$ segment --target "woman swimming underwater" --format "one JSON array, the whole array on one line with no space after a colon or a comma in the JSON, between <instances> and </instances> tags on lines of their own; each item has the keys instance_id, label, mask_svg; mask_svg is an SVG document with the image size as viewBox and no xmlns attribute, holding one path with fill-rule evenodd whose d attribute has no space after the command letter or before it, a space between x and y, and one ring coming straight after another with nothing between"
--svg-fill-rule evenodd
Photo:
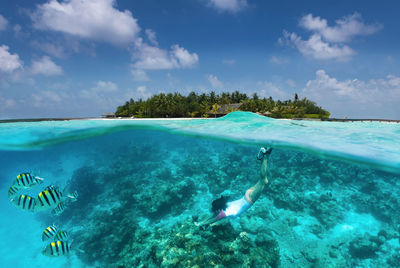
<instances>
[{"instance_id":1,"label":"woman swimming underwater","mask_svg":"<svg viewBox=\"0 0 400 268\"><path fill-rule=\"evenodd\" d=\"M246 191L244 196L239 199L234 201L228 202L227 197L222 196L212 202L212 212L214 213L212 216L200 223L195 224L199 226L204 226L209 225L227 217L232 217L239 216L251 207L256 201L260 196L265 187L268 182L267 173L267 166L269 157L272 151L272 148L266 148L262 147L257 155L257 159L262 161L260 172L260 178L257 183Z\"/></svg>"}]
</instances>

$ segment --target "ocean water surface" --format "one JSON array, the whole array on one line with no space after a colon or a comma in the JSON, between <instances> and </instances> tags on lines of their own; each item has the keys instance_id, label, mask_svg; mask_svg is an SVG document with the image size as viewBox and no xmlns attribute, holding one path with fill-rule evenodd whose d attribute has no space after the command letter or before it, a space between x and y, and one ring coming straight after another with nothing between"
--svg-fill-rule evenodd
<instances>
[{"instance_id":1,"label":"ocean water surface","mask_svg":"<svg viewBox=\"0 0 400 268\"><path fill-rule=\"evenodd\" d=\"M6 123L0 124L0 217L0 252L2 267L194 267L389 267L400 267L400 124L364 122L328 122L276 120L244 112L236 112L219 119L189 120L87 120ZM211 215L210 202L224 194L234 200L239 199L259 178L260 162L255 159L261 145L274 147L268 163L268 184L261 196L251 208L239 217L226 219L206 228L200 228L194 223ZM45 179L42 184L29 189L20 189L18 193L35 197L49 185L56 185L66 194L78 191L77 202L65 201L65 211L55 216L50 209L30 212L17 207L9 200L8 191L18 174L27 172ZM68 242L72 248L68 256L51 257L43 255L42 250L52 241L42 242L43 229L53 224L69 233Z\"/></svg>"}]
</instances>

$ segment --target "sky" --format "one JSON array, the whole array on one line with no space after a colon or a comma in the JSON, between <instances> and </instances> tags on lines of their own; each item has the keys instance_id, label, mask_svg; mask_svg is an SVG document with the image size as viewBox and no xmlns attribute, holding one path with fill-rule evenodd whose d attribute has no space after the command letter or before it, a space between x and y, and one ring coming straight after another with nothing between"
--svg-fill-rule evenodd
<instances>
[{"instance_id":1,"label":"sky","mask_svg":"<svg viewBox=\"0 0 400 268\"><path fill-rule=\"evenodd\" d=\"M136 100L160 93L179 92L185 95L192 91L199 93L240 91L251 95L256 92L259 96L283 100L293 98L294 93L311 100L331 112L331 117L400 119L400 1L358 1L282 0L278 1L236 0L68 0L15 0L2 2L0 6L0 119L55 117L81 117L100 116L104 113L111 112L131 98Z\"/></svg>"}]
</instances>

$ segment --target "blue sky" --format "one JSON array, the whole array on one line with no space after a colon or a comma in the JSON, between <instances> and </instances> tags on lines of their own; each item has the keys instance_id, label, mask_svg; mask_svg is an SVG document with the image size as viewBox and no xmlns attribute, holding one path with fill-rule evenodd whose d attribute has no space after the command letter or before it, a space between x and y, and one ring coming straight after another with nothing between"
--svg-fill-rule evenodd
<instances>
[{"instance_id":1,"label":"blue sky","mask_svg":"<svg viewBox=\"0 0 400 268\"><path fill-rule=\"evenodd\" d=\"M251 94L279 99L290 99L295 92L314 101L331 112L333 117L372 118L385 118L400 119L400 53L399 16L400 4L395 1L288 1L224 0L178 0L174 1L148 0L144 1L128 0L50 0L40 1L16 0L3 2L0 8L0 118L69 117L98 116L105 112L111 112L130 98L146 98L154 93L179 91L184 94L194 91L201 93L213 90L217 92L238 90Z\"/></svg>"}]
</instances>

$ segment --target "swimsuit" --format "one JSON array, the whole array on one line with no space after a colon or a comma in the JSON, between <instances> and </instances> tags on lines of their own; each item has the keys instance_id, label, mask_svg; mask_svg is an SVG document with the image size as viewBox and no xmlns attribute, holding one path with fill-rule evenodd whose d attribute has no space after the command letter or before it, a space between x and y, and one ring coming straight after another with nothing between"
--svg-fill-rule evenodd
<instances>
[{"instance_id":1,"label":"swimsuit","mask_svg":"<svg viewBox=\"0 0 400 268\"><path fill-rule=\"evenodd\" d=\"M227 203L227 207L225 210L221 210L219 214L216 217L217 220L219 220L225 217L232 216L238 216L245 212L245 211L251 207L252 203L248 201L247 197L245 196L241 197L243 198L230 202Z\"/></svg>"}]
</instances>

